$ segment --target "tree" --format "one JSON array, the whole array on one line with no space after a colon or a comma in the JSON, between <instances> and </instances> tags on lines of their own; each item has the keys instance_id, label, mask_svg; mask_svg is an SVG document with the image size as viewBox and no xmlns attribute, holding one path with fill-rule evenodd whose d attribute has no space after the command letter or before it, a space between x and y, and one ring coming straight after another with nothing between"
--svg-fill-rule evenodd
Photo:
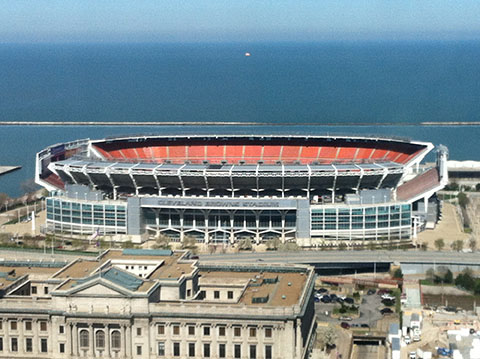
<instances>
[{"instance_id":1,"label":"tree","mask_svg":"<svg viewBox=\"0 0 480 359\"><path fill-rule=\"evenodd\" d=\"M403 278L403 274L401 268L397 268L394 272L393 274L393 278L395 278L399 279Z\"/></svg>"},{"instance_id":2,"label":"tree","mask_svg":"<svg viewBox=\"0 0 480 359\"><path fill-rule=\"evenodd\" d=\"M341 241L338 245L338 250L343 251L347 249L347 245L346 243L342 241L342 243Z\"/></svg>"},{"instance_id":3,"label":"tree","mask_svg":"<svg viewBox=\"0 0 480 359\"><path fill-rule=\"evenodd\" d=\"M369 241L367 247L370 251L372 251L376 249L376 243L372 241Z\"/></svg>"},{"instance_id":4,"label":"tree","mask_svg":"<svg viewBox=\"0 0 480 359\"><path fill-rule=\"evenodd\" d=\"M463 209L464 207L465 209L469 202L469 198L467 196L464 192L460 192L458 195L458 202L459 204Z\"/></svg>"},{"instance_id":5,"label":"tree","mask_svg":"<svg viewBox=\"0 0 480 359\"><path fill-rule=\"evenodd\" d=\"M480 191L480 183L477 183L475 187L476 191Z\"/></svg>"},{"instance_id":6,"label":"tree","mask_svg":"<svg viewBox=\"0 0 480 359\"><path fill-rule=\"evenodd\" d=\"M156 249L171 249L170 240L170 239L168 236L161 234L156 238L155 244L152 246Z\"/></svg>"},{"instance_id":7,"label":"tree","mask_svg":"<svg viewBox=\"0 0 480 359\"><path fill-rule=\"evenodd\" d=\"M277 238L271 238L273 239L269 239L266 244L267 248L267 250L277 250L279 247L281 243L279 239Z\"/></svg>"},{"instance_id":8,"label":"tree","mask_svg":"<svg viewBox=\"0 0 480 359\"><path fill-rule=\"evenodd\" d=\"M447 269L447 270L444 276L444 283L450 284L453 283L454 277L453 279L453 274L450 269Z\"/></svg>"},{"instance_id":9,"label":"tree","mask_svg":"<svg viewBox=\"0 0 480 359\"><path fill-rule=\"evenodd\" d=\"M246 238L242 238L239 243L239 248L242 250L251 250L253 248L251 240L249 237L244 237Z\"/></svg>"},{"instance_id":10,"label":"tree","mask_svg":"<svg viewBox=\"0 0 480 359\"><path fill-rule=\"evenodd\" d=\"M9 196L5 193L0 193L0 209L5 206L5 210L6 209L8 201L9 201Z\"/></svg>"},{"instance_id":11,"label":"tree","mask_svg":"<svg viewBox=\"0 0 480 359\"><path fill-rule=\"evenodd\" d=\"M468 244L468 245L472 252L476 252L475 251L477 247L477 243L476 239L472 237L469 241Z\"/></svg>"},{"instance_id":12,"label":"tree","mask_svg":"<svg viewBox=\"0 0 480 359\"><path fill-rule=\"evenodd\" d=\"M457 251L459 252L463 250L464 244L462 240L455 240L451 245L452 250Z\"/></svg>"},{"instance_id":13,"label":"tree","mask_svg":"<svg viewBox=\"0 0 480 359\"><path fill-rule=\"evenodd\" d=\"M435 276L435 272L433 268L429 268L426 272L425 275L426 273L426 279L432 281L433 281L433 280Z\"/></svg>"},{"instance_id":14,"label":"tree","mask_svg":"<svg viewBox=\"0 0 480 359\"><path fill-rule=\"evenodd\" d=\"M133 248L133 243L130 239L122 243L122 247L125 249L128 249Z\"/></svg>"},{"instance_id":15,"label":"tree","mask_svg":"<svg viewBox=\"0 0 480 359\"><path fill-rule=\"evenodd\" d=\"M444 240L443 238L440 238L436 239L434 243L435 247L438 251L440 251L444 248L445 244Z\"/></svg>"},{"instance_id":16,"label":"tree","mask_svg":"<svg viewBox=\"0 0 480 359\"><path fill-rule=\"evenodd\" d=\"M326 347L331 347L335 345L338 336L336 331L333 327L329 326L327 327L318 327L317 330L317 340L316 338L317 343L316 343L318 347L319 347L324 351Z\"/></svg>"}]
</instances>

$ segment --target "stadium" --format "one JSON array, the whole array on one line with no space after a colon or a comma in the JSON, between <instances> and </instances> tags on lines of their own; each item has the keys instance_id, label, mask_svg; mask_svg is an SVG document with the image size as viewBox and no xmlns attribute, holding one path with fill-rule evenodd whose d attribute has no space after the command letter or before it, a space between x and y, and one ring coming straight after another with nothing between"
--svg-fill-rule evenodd
<instances>
[{"instance_id":1,"label":"stadium","mask_svg":"<svg viewBox=\"0 0 480 359\"><path fill-rule=\"evenodd\" d=\"M45 231L79 236L104 235L119 241L128 240L138 243L165 235L173 242L181 242L187 237L194 238L198 243L215 244L234 244L240 240L248 239L257 244L272 240L284 242L294 241L303 247L369 241L410 241L420 231L436 222L439 208L435 195L449 180L446 165L448 154L446 147L438 146L436 164L429 169L419 164L434 148L433 144L398 138L355 136L231 135L180 135L176 136L144 135L91 140L87 139L53 145L38 153L36 160L36 182L49 190Z\"/></svg>"}]
</instances>

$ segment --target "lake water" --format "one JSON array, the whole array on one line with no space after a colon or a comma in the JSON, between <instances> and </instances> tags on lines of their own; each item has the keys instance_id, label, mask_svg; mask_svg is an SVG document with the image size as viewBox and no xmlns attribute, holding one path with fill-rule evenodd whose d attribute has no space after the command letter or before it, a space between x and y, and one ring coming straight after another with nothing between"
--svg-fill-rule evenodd
<instances>
[{"instance_id":1,"label":"lake water","mask_svg":"<svg viewBox=\"0 0 480 359\"><path fill-rule=\"evenodd\" d=\"M416 42L404 43L389 43L260 44L206 44L184 45L175 44L71 45L0 45L0 121L220 121L259 122L258 126L56 127L0 126L0 165L22 165L22 170L0 177L0 192L6 192L12 196L21 194L20 183L34 177L34 154L50 144L81 138L99 138L110 135L143 133L264 133L321 134L333 133L402 136L449 146L451 160L480 160L478 148L480 127L424 127L417 124L427 121L478 121L480 112L480 42ZM377 123L373 126L358 126L359 123ZM243 56L248 50L250 57Z\"/></svg>"}]
</instances>

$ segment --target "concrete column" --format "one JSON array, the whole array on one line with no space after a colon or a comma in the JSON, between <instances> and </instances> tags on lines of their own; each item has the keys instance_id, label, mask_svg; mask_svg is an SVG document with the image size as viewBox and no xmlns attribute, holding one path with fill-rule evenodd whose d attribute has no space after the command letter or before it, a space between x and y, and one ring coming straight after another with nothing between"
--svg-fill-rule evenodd
<instances>
[{"instance_id":1,"label":"concrete column","mask_svg":"<svg viewBox=\"0 0 480 359\"><path fill-rule=\"evenodd\" d=\"M106 325L105 326L105 357L110 357L110 335L109 328L108 324Z\"/></svg>"},{"instance_id":2,"label":"concrete column","mask_svg":"<svg viewBox=\"0 0 480 359\"><path fill-rule=\"evenodd\" d=\"M121 328L121 339L120 352L120 356L121 358L125 358L126 354L127 341L126 336L126 325L122 325Z\"/></svg>"},{"instance_id":3,"label":"concrete column","mask_svg":"<svg viewBox=\"0 0 480 359\"><path fill-rule=\"evenodd\" d=\"M24 334L24 321L19 319L18 322L17 326L18 334L18 351L19 353L23 353L25 351Z\"/></svg>"},{"instance_id":4,"label":"concrete column","mask_svg":"<svg viewBox=\"0 0 480 359\"><path fill-rule=\"evenodd\" d=\"M71 324L67 324L65 325L66 329L66 332L67 336L65 352L69 357L73 355L72 344L72 326Z\"/></svg>"},{"instance_id":5,"label":"concrete column","mask_svg":"<svg viewBox=\"0 0 480 359\"><path fill-rule=\"evenodd\" d=\"M89 328L89 355L90 357L94 357L95 356L94 345L94 330L93 325L90 325Z\"/></svg>"},{"instance_id":6,"label":"concrete column","mask_svg":"<svg viewBox=\"0 0 480 359\"><path fill-rule=\"evenodd\" d=\"M132 335L131 331L132 331L131 325L128 325L126 328L126 354L127 358L130 358L132 355Z\"/></svg>"},{"instance_id":7,"label":"concrete column","mask_svg":"<svg viewBox=\"0 0 480 359\"><path fill-rule=\"evenodd\" d=\"M78 332L77 325L78 324L74 323L72 325L72 355L74 356L78 356L78 350L79 346L78 339Z\"/></svg>"}]
</instances>

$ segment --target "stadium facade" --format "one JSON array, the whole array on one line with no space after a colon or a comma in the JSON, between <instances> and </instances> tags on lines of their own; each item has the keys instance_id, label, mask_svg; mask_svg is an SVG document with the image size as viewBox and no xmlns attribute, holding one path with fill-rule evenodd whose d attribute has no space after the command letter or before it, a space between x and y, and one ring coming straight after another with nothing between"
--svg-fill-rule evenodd
<instances>
[{"instance_id":1,"label":"stadium facade","mask_svg":"<svg viewBox=\"0 0 480 359\"><path fill-rule=\"evenodd\" d=\"M438 207L434 194L448 182L446 163L448 155L446 147L438 146L436 165L427 169L419 164L434 147L431 143L394 138L339 136L320 136L200 135L196 136L133 136L92 140L88 139L53 145L37 154L36 182L48 189L46 231L85 236L97 233L121 240L128 239L137 242L164 235L177 242L191 236L201 243L234 243L247 237L257 244L273 239L296 242L303 246L321 245L343 241L359 242L366 240L408 241L418 232L436 220Z\"/></svg>"}]
</instances>

